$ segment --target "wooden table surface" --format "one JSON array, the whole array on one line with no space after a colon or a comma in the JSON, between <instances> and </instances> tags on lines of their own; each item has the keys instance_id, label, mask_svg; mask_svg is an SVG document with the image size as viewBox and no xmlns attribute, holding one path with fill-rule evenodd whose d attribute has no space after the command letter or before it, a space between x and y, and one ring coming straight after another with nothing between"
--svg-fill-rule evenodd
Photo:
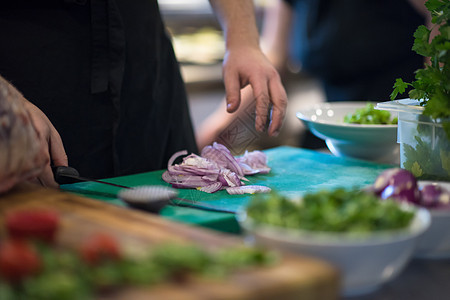
<instances>
[{"instance_id":1,"label":"wooden table surface","mask_svg":"<svg viewBox=\"0 0 450 300\"><path fill-rule=\"evenodd\" d=\"M5 213L16 209L33 208L46 208L58 211L61 217L61 225L56 242L63 247L76 248L80 241L95 232L105 232L115 236L127 254L159 243L168 242L195 243L210 251L222 247L243 243L242 238L210 230L173 222L152 214L129 209L55 190L42 188L31 185L23 185L6 194L0 195L0 225L4 222ZM223 280L200 278L195 278L183 284L167 283L146 288L130 288L119 290L113 295L108 295L107 299L274 299L337 299L339 294L339 275L335 269L325 262L311 258L283 253L279 263L273 266L253 268L248 270L235 272ZM0 232L0 240L6 236L3 224Z\"/></svg>"}]
</instances>

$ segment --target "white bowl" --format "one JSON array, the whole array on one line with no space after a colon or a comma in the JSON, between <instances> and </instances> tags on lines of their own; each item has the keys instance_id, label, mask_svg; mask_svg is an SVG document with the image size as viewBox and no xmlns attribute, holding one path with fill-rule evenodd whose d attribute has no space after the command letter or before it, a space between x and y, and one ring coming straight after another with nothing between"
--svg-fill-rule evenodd
<instances>
[{"instance_id":1,"label":"white bowl","mask_svg":"<svg viewBox=\"0 0 450 300\"><path fill-rule=\"evenodd\" d=\"M365 107L368 102L343 102L323 103L315 105L297 112L297 116L311 131L314 135L325 140L330 151L337 156L351 157L368 160L381 162L394 163L399 160L399 147L397 143L397 125L376 125L354 124L344 123L344 116L355 113L356 109Z\"/></svg>"},{"instance_id":2,"label":"white bowl","mask_svg":"<svg viewBox=\"0 0 450 300\"><path fill-rule=\"evenodd\" d=\"M257 224L242 211L237 216L238 221L246 234L253 239L256 244L281 250L312 256L326 261L334 265L340 270L342 277L342 296L353 296L365 294L374 291L384 283L393 278L402 271L413 255L417 239L428 227L430 223L430 215L426 209L419 208L409 227L402 230L393 230L374 233L358 238L345 233L328 233L289 229L268 225Z\"/></svg>"},{"instance_id":3,"label":"white bowl","mask_svg":"<svg viewBox=\"0 0 450 300\"><path fill-rule=\"evenodd\" d=\"M450 258L450 209L429 209L431 218L431 222L430 226L420 238L419 238L415 254L414 256L420 258L431 258L435 259L446 258ZM450 182L419 181L418 184L421 187L427 184L436 184L442 186L450 192Z\"/></svg>"}]
</instances>

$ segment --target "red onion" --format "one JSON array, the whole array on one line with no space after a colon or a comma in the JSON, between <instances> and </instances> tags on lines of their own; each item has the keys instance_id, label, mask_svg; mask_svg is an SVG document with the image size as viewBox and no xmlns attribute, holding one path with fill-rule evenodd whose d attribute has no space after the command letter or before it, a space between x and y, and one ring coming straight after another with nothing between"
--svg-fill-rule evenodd
<instances>
[{"instance_id":1,"label":"red onion","mask_svg":"<svg viewBox=\"0 0 450 300\"><path fill-rule=\"evenodd\" d=\"M239 178L236 174L236 173L229 171L231 170L225 169L221 169L221 171L219 175L219 179L221 183L222 182L224 186L228 186L232 187L237 186L241 186L242 184Z\"/></svg>"},{"instance_id":2,"label":"red onion","mask_svg":"<svg viewBox=\"0 0 450 300\"><path fill-rule=\"evenodd\" d=\"M383 171L377 178L372 188L372 191L383 199L390 198L394 198L400 201L404 201L409 202L416 204L420 203L420 193L418 189L417 181L413 174L406 170L399 168L394 168Z\"/></svg>"},{"instance_id":3,"label":"red onion","mask_svg":"<svg viewBox=\"0 0 450 300\"><path fill-rule=\"evenodd\" d=\"M199 190L207 193L213 193L221 189L222 188L222 184L220 182L216 182L211 184L210 185L199 188Z\"/></svg>"},{"instance_id":4,"label":"red onion","mask_svg":"<svg viewBox=\"0 0 450 300\"><path fill-rule=\"evenodd\" d=\"M428 184L423 186L421 190L421 198L420 205L429 208L450 207L450 192L441 186L434 184Z\"/></svg>"},{"instance_id":5,"label":"red onion","mask_svg":"<svg viewBox=\"0 0 450 300\"><path fill-rule=\"evenodd\" d=\"M244 176L243 170L236 159L225 146L224 146L215 142L212 146L208 146L204 147L201 153L201 156L215 162L221 167L226 168L234 172L240 176Z\"/></svg>"},{"instance_id":6,"label":"red onion","mask_svg":"<svg viewBox=\"0 0 450 300\"><path fill-rule=\"evenodd\" d=\"M212 146L205 147L202 151L202 156L191 154L183 158L182 164L174 164L175 160L182 155L187 155L187 151L178 151L169 159L167 171L162 174L162 179L176 188L194 188L209 193L213 193L225 187L239 187L243 185L243 181L249 181L243 177L244 173L241 164L246 168L246 174L267 173L270 169L266 164L267 159L264 153L259 151L247 153L240 159L244 162L239 163L237 159L231 155L231 152L224 146L215 142ZM249 188L241 190L250 193L265 191L270 191L268 187L254 188Z\"/></svg>"},{"instance_id":7,"label":"red onion","mask_svg":"<svg viewBox=\"0 0 450 300\"><path fill-rule=\"evenodd\" d=\"M236 158L242 168L245 175L251 175L260 173L261 174L266 174L270 172L270 167L267 166L267 156L261 151L256 150L251 152L246 151L243 156Z\"/></svg>"},{"instance_id":8,"label":"red onion","mask_svg":"<svg viewBox=\"0 0 450 300\"><path fill-rule=\"evenodd\" d=\"M171 156L168 162L168 167L172 166L174 162L176 159L177 158L181 156L186 155L188 154L187 150L182 150L177 152Z\"/></svg>"},{"instance_id":9,"label":"red onion","mask_svg":"<svg viewBox=\"0 0 450 300\"><path fill-rule=\"evenodd\" d=\"M250 185L248 186L232 187L226 188L227 192L232 195L238 194L242 194L249 193L247 194L262 193L267 193L271 191L270 187L255 185Z\"/></svg>"}]
</instances>

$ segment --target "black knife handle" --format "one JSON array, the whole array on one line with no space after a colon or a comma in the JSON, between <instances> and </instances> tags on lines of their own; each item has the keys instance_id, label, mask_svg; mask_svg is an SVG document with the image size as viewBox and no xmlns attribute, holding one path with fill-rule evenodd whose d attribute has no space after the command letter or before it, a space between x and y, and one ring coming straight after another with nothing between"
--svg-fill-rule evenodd
<instances>
[{"instance_id":1,"label":"black knife handle","mask_svg":"<svg viewBox=\"0 0 450 300\"><path fill-rule=\"evenodd\" d=\"M75 169L71 167L65 166L53 166L52 169L54 176L54 180L59 184L69 184L78 182L83 181L78 178L80 177L79 172Z\"/></svg>"},{"instance_id":2,"label":"black knife handle","mask_svg":"<svg viewBox=\"0 0 450 300\"><path fill-rule=\"evenodd\" d=\"M59 184L68 184L80 182L84 182L89 181L117 187L122 188L131 188L129 187L113 183L103 181L84 177L80 176L79 172L75 169L71 167L65 166L53 166L52 169L54 176L55 181Z\"/></svg>"}]
</instances>

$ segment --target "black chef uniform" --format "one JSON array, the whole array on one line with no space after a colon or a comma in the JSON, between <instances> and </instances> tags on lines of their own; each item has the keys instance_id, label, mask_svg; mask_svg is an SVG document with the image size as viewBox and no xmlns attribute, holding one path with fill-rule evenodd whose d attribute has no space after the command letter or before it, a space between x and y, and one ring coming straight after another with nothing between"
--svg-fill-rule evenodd
<instances>
[{"instance_id":1,"label":"black chef uniform","mask_svg":"<svg viewBox=\"0 0 450 300\"><path fill-rule=\"evenodd\" d=\"M172 47L159 12L157 0L14 0L7 4L0 4L0 74L18 88L26 98L40 108L49 118L60 134L69 158L69 165L77 168L82 175L97 178L104 178L165 168L169 157L177 151L185 149L191 152L197 152L185 90Z\"/></svg>"}]
</instances>

